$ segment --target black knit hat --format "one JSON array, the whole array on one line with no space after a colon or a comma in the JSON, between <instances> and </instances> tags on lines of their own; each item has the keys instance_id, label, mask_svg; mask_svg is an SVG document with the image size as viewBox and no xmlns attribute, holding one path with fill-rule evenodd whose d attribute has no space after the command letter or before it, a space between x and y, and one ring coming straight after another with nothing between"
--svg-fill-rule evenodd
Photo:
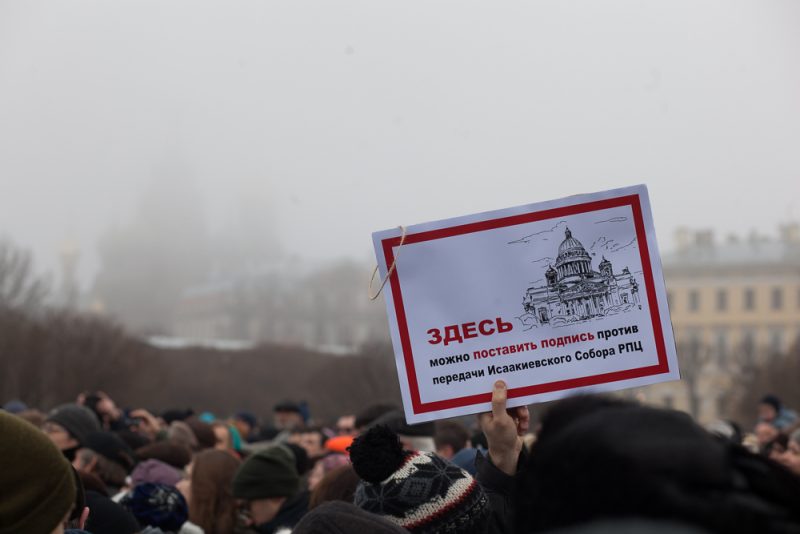
<instances>
[{"instance_id":1,"label":"black knit hat","mask_svg":"<svg viewBox=\"0 0 800 534\"><path fill-rule=\"evenodd\" d=\"M100 431L101 429L97 418L91 410L83 406L72 403L70 404L64 404L52 410L48 416L47 421L53 422L61 426L76 440L82 445L85 444L88 435L92 432Z\"/></svg>"},{"instance_id":2,"label":"black knit hat","mask_svg":"<svg viewBox=\"0 0 800 534\"><path fill-rule=\"evenodd\" d=\"M90 509L90 514L85 527L93 534L133 534L141 531L141 529L134 515L126 509L109 498L93 491L86 491L86 502Z\"/></svg>"},{"instance_id":3,"label":"black knit hat","mask_svg":"<svg viewBox=\"0 0 800 534\"><path fill-rule=\"evenodd\" d=\"M84 443L84 447L90 449L123 467L128 474L135 467L135 454L125 442L116 434L109 432L93 432L88 434Z\"/></svg>"},{"instance_id":4,"label":"black knit hat","mask_svg":"<svg viewBox=\"0 0 800 534\"><path fill-rule=\"evenodd\" d=\"M767 394L761 399L760 403L769 405L773 407L776 412L780 412L781 408L782 408L782 404L779 398L775 395L771 394Z\"/></svg>"},{"instance_id":5,"label":"black knit hat","mask_svg":"<svg viewBox=\"0 0 800 534\"><path fill-rule=\"evenodd\" d=\"M261 499L277 497L284 497L291 498L298 492L300 480L295 464L295 458L290 450L282 446L275 446L260 451L247 458L237 471L233 480L233 496L240 499Z\"/></svg>"},{"instance_id":6,"label":"black knit hat","mask_svg":"<svg viewBox=\"0 0 800 534\"><path fill-rule=\"evenodd\" d=\"M368 512L377 514L414 533L441 533L480 532L486 528L490 512L488 501L481 487L466 471L432 453L404 451L395 433L385 426L380 425L372 428L354 441L349 450L354 469L362 480L356 491L354 503Z\"/></svg>"}]
</instances>

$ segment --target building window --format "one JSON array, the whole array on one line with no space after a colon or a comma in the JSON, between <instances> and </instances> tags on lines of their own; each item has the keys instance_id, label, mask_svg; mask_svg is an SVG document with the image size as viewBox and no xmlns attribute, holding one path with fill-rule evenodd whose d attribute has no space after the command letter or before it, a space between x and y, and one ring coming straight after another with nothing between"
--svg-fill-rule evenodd
<instances>
[{"instance_id":1,"label":"building window","mask_svg":"<svg viewBox=\"0 0 800 534\"><path fill-rule=\"evenodd\" d=\"M755 306L755 291L751 288L746 288L744 292L744 310L754 310Z\"/></svg>"},{"instance_id":2,"label":"building window","mask_svg":"<svg viewBox=\"0 0 800 534\"><path fill-rule=\"evenodd\" d=\"M689 294L689 310L693 312L699 310L700 306L700 293L696 290L691 290Z\"/></svg>"},{"instance_id":3,"label":"building window","mask_svg":"<svg viewBox=\"0 0 800 534\"><path fill-rule=\"evenodd\" d=\"M724 289L718 289L716 296L716 305L718 311L725 311L727 308L727 291Z\"/></svg>"},{"instance_id":4,"label":"building window","mask_svg":"<svg viewBox=\"0 0 800 534\"><path fill-rule=\"evenodd\" d=\"M771 298L771 305L773 310L778 310L782 309L783 305L783 293L782 288L777 287L772 289Z\"/></svg>"}]
</instances>

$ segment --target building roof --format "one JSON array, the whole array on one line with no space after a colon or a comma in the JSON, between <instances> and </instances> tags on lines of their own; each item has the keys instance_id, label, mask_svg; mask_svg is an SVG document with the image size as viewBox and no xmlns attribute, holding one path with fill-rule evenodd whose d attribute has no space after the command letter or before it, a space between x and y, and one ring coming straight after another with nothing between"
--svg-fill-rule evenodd
<instances>
[{"instance_id":1,"label":"building roof","mask_svg":"<svg viewBox=\"0 0 800 534\"><path fill-rule=\"evenodd\" d=\"M692 244L662 255L662 261L665 268L699 267L772 266L800 266L800 243L789 242L776 240L743 240L716 244Z\"/></svg>"}]
</instances>

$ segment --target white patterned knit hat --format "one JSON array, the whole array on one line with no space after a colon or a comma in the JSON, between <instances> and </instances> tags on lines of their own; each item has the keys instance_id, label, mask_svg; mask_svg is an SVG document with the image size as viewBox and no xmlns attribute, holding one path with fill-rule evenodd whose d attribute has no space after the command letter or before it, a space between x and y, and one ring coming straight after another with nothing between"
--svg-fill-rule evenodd
<instances>
[{"instance_id":1,"label":"white patterned knit hat","mask_svg":"<svg viewBox=\"0 0 800 534\"><path fill-rule=\"evenodd\" d=\"M385 426L376 426L355 440L350 448L351 461L356 472L362 480L355 493L354 504L367 511L381 516L414 533L445 533L482 532L488 523L489 509L488 501L482 489L468 472L432 453L404 451L396 435Z\"/></svg>"}]
</instances>

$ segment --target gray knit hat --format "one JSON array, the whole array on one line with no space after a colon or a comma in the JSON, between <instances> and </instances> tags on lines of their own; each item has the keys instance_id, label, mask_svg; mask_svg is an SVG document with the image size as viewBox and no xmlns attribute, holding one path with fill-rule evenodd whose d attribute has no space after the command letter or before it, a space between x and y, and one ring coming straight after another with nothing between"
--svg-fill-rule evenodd
<instances>
[{"instance_id":1,"label":"gray knit hat","mask_svg":"<svg viewBox=\"0 0 800 534\"><path fill-rule=\"evenodd\" d=\"M91 410L78 404L71 403L59 406L51 411L46 420L55 423L61 426L74 438L82 445L86 443L86 439L90 433L100 431L101 428L96 416Z\"/></svg>"}]
</instances>

